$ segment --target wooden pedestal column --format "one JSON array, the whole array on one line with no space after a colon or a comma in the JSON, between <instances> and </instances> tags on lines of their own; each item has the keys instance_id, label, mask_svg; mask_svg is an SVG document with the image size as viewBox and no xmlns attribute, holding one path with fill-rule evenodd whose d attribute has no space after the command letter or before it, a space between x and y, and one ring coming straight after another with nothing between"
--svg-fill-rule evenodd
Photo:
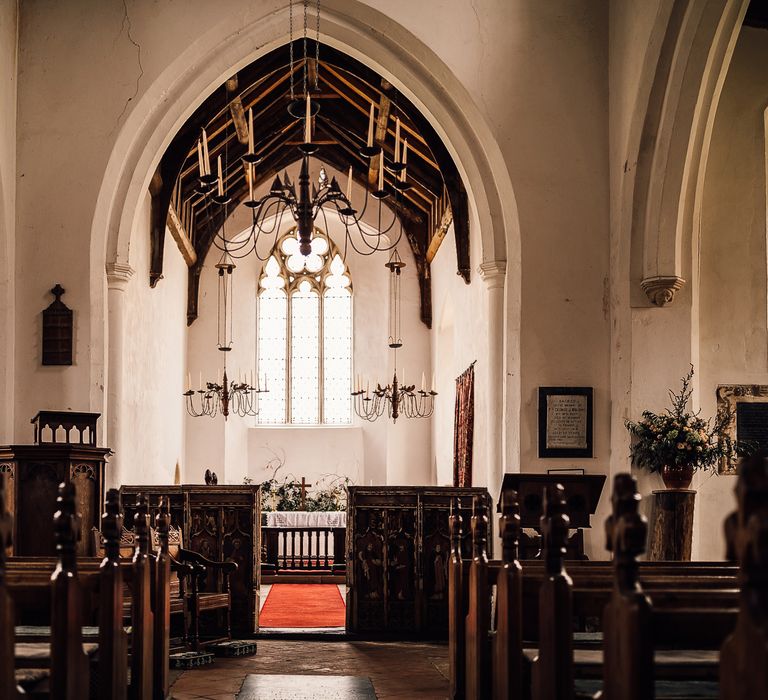
<instances>
[{"instance_id":1,"label":"wooden pedestal column","mask_svg":"<svg viewBox=\"0 0 768 700\"><path fill-rule=\"evenodd\" d=\"M653 491L653 503L649 536L648 557L649 561L690 561L691 556L695 497L696 491L687 489L667 489Z\"/></svg>"}]
</instances>

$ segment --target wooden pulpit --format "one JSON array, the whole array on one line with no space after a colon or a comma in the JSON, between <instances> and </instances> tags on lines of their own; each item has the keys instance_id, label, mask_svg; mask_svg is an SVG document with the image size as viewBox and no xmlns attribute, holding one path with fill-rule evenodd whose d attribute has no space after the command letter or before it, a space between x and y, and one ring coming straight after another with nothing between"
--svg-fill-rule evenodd
<instances>
[{"instance_id":1,"label":"wooden pulpit","mask_svg":"<svg viewBox=\"0 0 768 700\"><path fill-rule=\"evenodd\" d=\"M603 474L553 473L511 473L505 474L501 489L502 493L510 489L517 491L520 507L521 527L535 530L538 535L532 536L524 533L520 543L520 559L535 559L540 557L540 520L543 513L543 494L548 485L560 484L564 487L567 513L570 519L570 527L575 531L570 535L567 546L567 559L587 559L584 550L583 528L591 528L591 517L595 512L607 477Z\"/></svg>"},{"instance_id":2,"label":"wooden pulpit","mask_svg":"<svg viewBox=\"0 0 768 700\"><path fill-rule=\"evenodd\" d=\"M51 513L55 512L58 487L61 482L74 483L81 533L89 533L93 527L99 528L105 487L105 472L111 449L96 446L96 427L100 414L65 411L40 411L31 421L34 427L34 444L0 446L0 472L5 478L9 497L8 508L13 517L13 556L55 556L55 551ZM84 536L76 544L77 555L94 555L92 538Z\"/></svg>"}]
</instances>

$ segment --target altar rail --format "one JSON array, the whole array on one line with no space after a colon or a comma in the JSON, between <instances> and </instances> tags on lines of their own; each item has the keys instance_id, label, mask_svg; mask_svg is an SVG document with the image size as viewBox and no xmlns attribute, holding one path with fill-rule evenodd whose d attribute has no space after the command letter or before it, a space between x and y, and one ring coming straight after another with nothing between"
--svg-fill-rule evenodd
<instances>
[{"instance_id":1,"label":"altar rail","mask_svg":"<svg viewBox=\"0 0 768 700\"><path fill-rule=\"evenodd\" d=\"M281 571L293 570L312 571L329 571L344 567L346 528L314 527L262 527L265 546L265 554L264 563L277 574Z\"/></svg>"}]
</instances>

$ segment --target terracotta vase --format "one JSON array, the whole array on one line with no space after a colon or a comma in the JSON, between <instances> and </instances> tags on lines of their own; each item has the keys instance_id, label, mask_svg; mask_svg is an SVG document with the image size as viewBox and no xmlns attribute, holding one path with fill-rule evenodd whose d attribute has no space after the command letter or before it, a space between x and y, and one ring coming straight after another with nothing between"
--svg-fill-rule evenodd
<instances>
[{"instance_id":1,"label":"terracotta vase","mask_svg":"<svg viewBox=\"0 0 768 700\"><path fill-rule=\"evenodd\" d=\"M694 469L692 465L664 465L661 470L661 474L664 484L667 489L687 489L690 487L694 473Z\"/></svg>"}]
</instances>

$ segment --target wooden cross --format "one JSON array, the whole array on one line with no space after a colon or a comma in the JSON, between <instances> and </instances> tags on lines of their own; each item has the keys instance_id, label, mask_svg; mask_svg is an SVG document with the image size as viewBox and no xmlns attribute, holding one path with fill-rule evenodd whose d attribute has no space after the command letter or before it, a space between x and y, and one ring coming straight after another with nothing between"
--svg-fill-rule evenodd
<instances>
[{"instance_id":1,"label":"wooden cross","mask_svg":"<svg viewBox=\"0 0 768 700\"><path fill-rule=\"evenodd\" d=\"M294 482L289 485L294 486L300 486L301 492L300 496L300 500L301 510L306 510L306 489L311 487L313 485L306 482L305 476L301 478L301 483Z\"/></svg>"}]
</instances>

